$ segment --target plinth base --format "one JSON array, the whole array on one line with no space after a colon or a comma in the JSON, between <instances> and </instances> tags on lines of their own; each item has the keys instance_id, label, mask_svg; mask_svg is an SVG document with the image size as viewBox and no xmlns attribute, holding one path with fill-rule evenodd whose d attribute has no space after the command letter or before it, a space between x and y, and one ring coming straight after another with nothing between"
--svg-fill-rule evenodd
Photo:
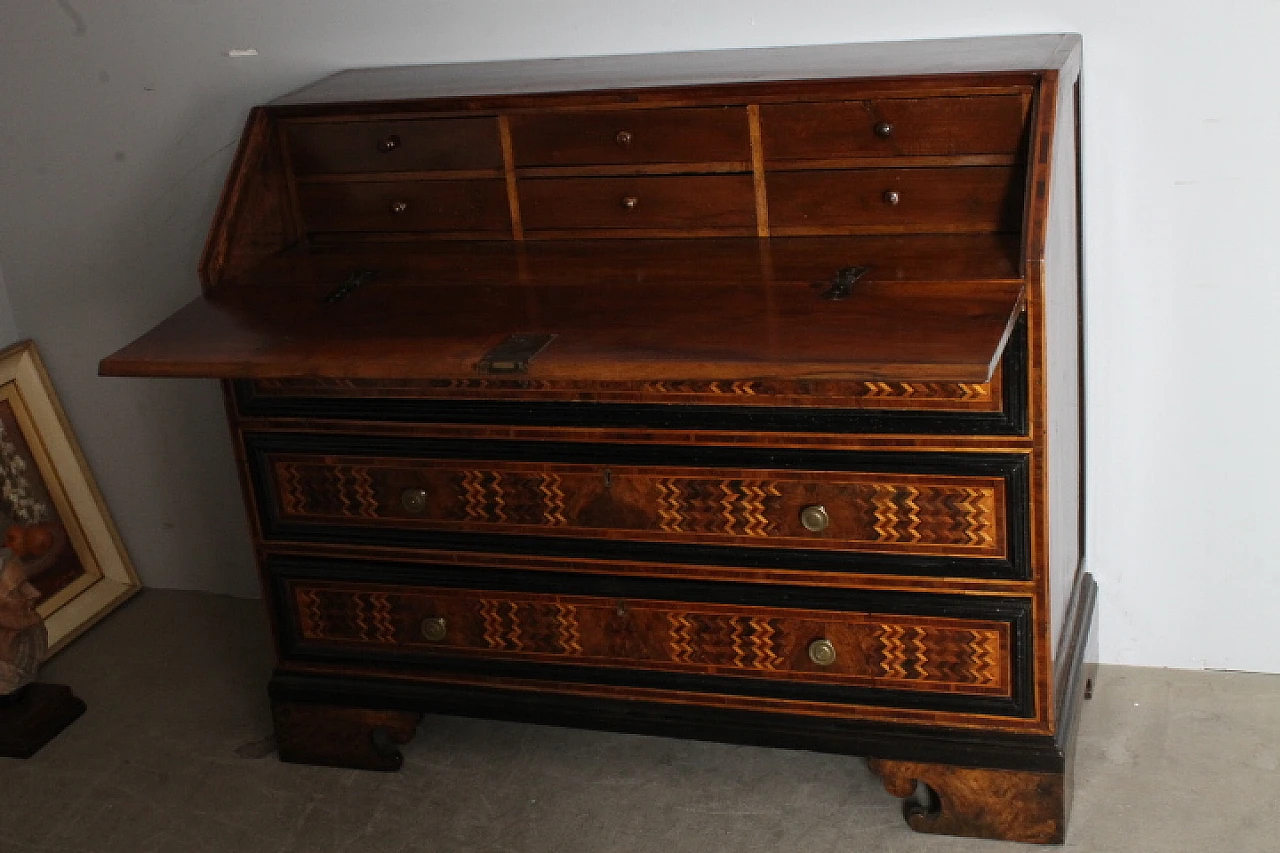
<instances>
[{"instance_id":1,"label":"plinth base","mask_svg":"<svg viewBox=\"0 0 1280 853\"><path fill-rule=\"evenodd\" d=\"M70 688L62 685L33 683L9 696L0 697L0 757L27 759L33 756L86 711L87 707L83 701L74 696Z\"/></svg>"}]
</instances>

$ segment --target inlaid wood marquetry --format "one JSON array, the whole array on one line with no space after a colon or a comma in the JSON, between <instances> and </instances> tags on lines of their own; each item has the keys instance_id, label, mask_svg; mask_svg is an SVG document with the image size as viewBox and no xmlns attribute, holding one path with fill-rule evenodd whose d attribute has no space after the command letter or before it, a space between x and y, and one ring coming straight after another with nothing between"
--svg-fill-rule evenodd
<instances>
[{"instance_id":1,"label":"inlaid wood marquetry","mask_svg":"<svg viewBox=\"0 0 1280 853\"><path fill-rule=\"evenodd\" d=\"M280 518L305 522L340 522L430 528L468 528L520 533L570 532L579 536L625 537L655 541L716 541L777 546L994 557L1006 555L1005 482L1001 477L920 475L779 470L726 472L713 470L488 462L485 468L451 460L297 456L282 454L269 456ZM825 531L808 531L799 519L802 509L821 504L831 521ZM406 489L426 491L424 511L408 512L399 500Z\"/></svg>"},{"instance_id":2,"label":"inlaid wood marquetry","mask_svg":"<svg viewBox=\"0 0 1280 853\"><path fill-rule=\"evenodd\" d=\"M1084 565L1080 227L1079 36L1065 34L347 71L251 112L200 266L204 295L101 363L103 375L222 378L278 655L270 689L281 759L384 770L397 768L422 711L867 755L895 795L912 796L907 819L916 830L1060 844L1065 828L1079 706L1088 685L1096 588Z\"/></svg>"},{"instance_id":3,"label":"inlaid wood marquetry","mask_svg":"<svg viewBox=\"0 0 1280 853\"><path fill-rule=\"evenodd\" d=\"M760 608L705 604L429 588L380 587L375 589L333 582L299 580L288 583L300 641L307 647L374 647L411 654L478 655L495 659L513 659L859 684L914 690L1009 695L1012 679L1009 623L971 619ZM811 642L828 639L836 652L830 666L818 666L808 655ZM434 642L424 637L421 627L423 619L444 619L445 638Z\"/></svg>"},{"instance_id":4,"label":"inlaid wood marquetry","mask_svg":"<svg viewBox=\"0 0 1280 853\"><path fill-rule=\"evenodd\" d=\"M661 399L696 404L957 411L999 411L1001 403L1000 370L987 383L903 382L815 380L762 380L718 381L713 380L645 381L609 380L589 381L495 378L404 380L311 378L259 379L251 381L254 395L263 398L352 397L422 399L521 399L620 402Z\"/></svg>"}]
</instances>

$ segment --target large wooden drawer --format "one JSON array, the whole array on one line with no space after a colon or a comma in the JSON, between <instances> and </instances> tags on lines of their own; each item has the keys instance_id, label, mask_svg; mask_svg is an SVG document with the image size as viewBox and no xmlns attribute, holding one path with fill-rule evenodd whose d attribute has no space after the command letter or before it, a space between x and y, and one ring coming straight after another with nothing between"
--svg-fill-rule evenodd
<instances>
[{"instance_id":1,"label":"large wooden drawer","mask_svg":"<svg viewBox=\"0 0 1280 853\"><path fill-rule=\"evenodd\" d=\"M518 167L709 162L736 162L748 170L751 157L746 110L740 106L719 108L659 109L513 115L510 119L515 161Z\"/></svg>"},{"instance_id":2,"label":"large wooden drawer","mask_svg":"<svg viewBox=\"0 0 1280 853\"><path fill-rule=\"evenodd\" d=\"M477 232L510 233L510 212L503 180L436 180L302 184L297 189L304 226L310 232Z\"/></svg>"},{"instance_id":3,"label":"large wooden drawer","mask_svg":"<svg viewBox=\"0 0 1280 853\"><path fill-rule=\"evenodd\" d=\"M1021 95L994 95L973 97L946 97L765 105L761 109L762 133L766 161L879 156L947 156L989 154L1013 155L1023 148L1029 97Z\"/></svg>"},{"instance_id":4,"label":"large wooden drawer","mask_svg":"<svg viewBox=\"0 0 1280 853\"><path fill-rule=\"evenodd\" d=\"M815 229L816 233L979 232L1016 232L1020 224L1024 188L1021 170L1004 167L823 170L770 173L767 180L772 227L777 231Z\"/></svg>"},{"instance_id":5,"label":"large wooden drawer","mask_svg":"<svg viewBox=\"0 0 1280 853\"><path fill-rule=\"evenodd\" d=\"M361 439L352 437L248 435L246 442L258 489L264 536L270 539L330 540L341 530L362 532L354 539L383 545L475 540L497 549L511 548L515 537L555 538L571 553L611 553L624 545L637 558L646 543L657 557L675 547L685 559L716 561L715 549L728 549L720 561L773 549L790 549L820 558L805 561L805 566L968 576L1024 576L1027 570L1025 456L982 458L964 455L795 453L653 446L638 447Z\"/></svg>"},{"instance_id":6,"label":"large wooden drawer","mask_svg":"<svg viewBox=\"0 0 1280 853\"><path fill-rule=\"evenodd\" d=\"M363 563L294 557L270 557L271 575L286 661L349 660L365 666L418 665L422 674L458 671L524 678L686 688L701 692L744 693L812 701L930 706L929 693L946 696L938 710L967 698L1013 714L1026 697L1023 669L1030 608L1026 599L969 600L947 595L866 593L637 580L623 583L606 579L416 564Z\"/></svg>"},{"instance_id":7,"label":"large wooden drawer","mask_svg":"<svg viewBox=\"0 0 1280 853\"><path fill-rule=\"evenodd\" d=\"M503 169L503 159L497 120L493 118L459 118L369 121L320 122L298 122L286 124L284 133L294 172L300 176L337 173L361 173Z\"/></svg>"},{"instance_id":8,"label":"large wooden drawer","mask_svg":"<svg viewBox=\"0 0 1280 853\"><path fill-rule=\"evenodd\" d=\"M706 176L652 176L617 178L579 178L523 179L518 183L523 221L526 230L753 228L755 222L753 202L754 190L751 176L710 175Z\"/></svg>"}]
</instances>

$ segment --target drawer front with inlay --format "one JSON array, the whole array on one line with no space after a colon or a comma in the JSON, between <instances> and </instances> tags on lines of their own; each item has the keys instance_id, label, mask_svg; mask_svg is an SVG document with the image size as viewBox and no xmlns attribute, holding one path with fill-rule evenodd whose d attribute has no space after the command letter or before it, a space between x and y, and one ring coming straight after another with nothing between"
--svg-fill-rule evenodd
<instances>
[{"instance_id":1,"label":"drawer front with inlay","mask_svg":"<svg viewBox=\"0 0 1280 853\"><path fill-rule=\"evenodd\" d=\"M909 469L931 460L915 453L890 459L889 470L830 470L740 466L754 456L772 460L777 454L741 454L738 467L636 464L631 459L707 458L706 451L648 446L595 455L589 447L552 449L536 445L450 446L448 442L384 441L362 453L339 452L360 446L360 439L316 438L309 443L323 451L300 452L295 439L249 437L247 443L259 488L264 532L271 539L326 537L338 529L363 530L365 540L394 544L470 535L488 540L491 548L505 548L503 537L554 537L585 553L627 546L727 548L736 553L787 548L845 563L867 557L930 558L939 562L935 573L1011 575L1025 574L1026 532L1023 456L1010 456L993 469L974 466L972 473L917 473ZM567 461L584 454L604 456L604 461ZM900 570L915 574L921 567L904 563ZM857 468L857 453L842 465ZM408 454L387 453L398 446Z\"/></svg>"},{"instance_id":2,"label":"drawer front with inlay","mask_svg":"<svg viewBox=\"0 0 1280 853\"><path fill-rule=\"evenodd\" d=\"M990 154L1014 155L1023 146L1029 97L1017 95L950 97L765 105L761 108L762 134L767 162L806 159L894 156L952 156Z\"/></svg>"},{"instance_id":3,"label":"drawer front with inlay","mask_svg":"<svg viewBox=\"0 0 1280 853\"><path fill-rule=\"evenodd\" d=\"M524 179L518 183L523 221L526 230L617 229L748 229L754 227L754 188L750 176L715 175L711 176L669 176L655 177Z\"/></svg>"},{"instance_id":4,"label":"drawer front with inlay","mask_svg":"<svg viewBox=\"0 0 1280 853\"><path fill-rule=\"evenodd\" d=\"M505 235L510 233L510 215L504 182L500 180L425 180L421 181L302 184L298 188L298 197L306 230L314 232L487 232Z\"/></svg>"},{"instance_id":5,"label":"drawer front with inlay","mask_svg":"<svg viewBox=\"0 0 1280 853\"><path fill-rule=\"evenodd\" d=\"M413 564L403 565L272 557L271 581L282 628L286 660L342 660L422 666L422 673L456 671L528 678L690 688L704 692L745 693L832 702L927 705L942 696L983 700L1007 713L1023 702L1028 601L1019 599L971 600L921 594L833 593L782 588L645 581L613 582L605 595L597 588L611 581L545 574L528 579L519 572Z\"/></svg>"},{"instance_id":6,"label":"drawer front with inlay","mask_svg":"<svg viewBox=\"0 0 1280 853\"><path fill-rule=\"evenodd\" d=\"M747 608L735 606L573 596L296 581L288 584L301 644L357 649L375 646L423 655L454 654L547 661L570 661L599 666L637 667L914 689L1006 695L1010 692L1010 631L1007 623L958 619Z\"/></svg>"},{"instance_id":7,"label":"drawer front with inlay","mask_svg":"<svg viewBox=\"0 0 1280 853\"><path fill-rule=\"evenodd\" d=\"M768 178L771 223L778 234L816 229L815 233L980 232L1017 232L1022 210L1023 180L1020 170L1003 167L962 167L950 168L821 170L771 173Z\"/></svg>"},{"instance_id":8,"label":"drawer front with inlay","mask_svg":"<svg viewBox=\"0 0 1280 853\"><path fill-rule=\"evenodd\" d=\"M513 115L510 119L516 165L520 167L708 162L738 163L743 170L749 169L751 155L746 110L740 107L727 108L668 109Z\"/></svg>"},{"instance_id":9,"label":"drawer front with inlay","mask_svg":"<svg viewBox=\"0 0 1280 853\"><path fill-rule=\"evenodd\" d=\"M297 175L426 171L502 170L503 158L497 120L493 118L409 120L293 123L286 125L285 136L293 169Z\"/></svg>"}]
</instances>

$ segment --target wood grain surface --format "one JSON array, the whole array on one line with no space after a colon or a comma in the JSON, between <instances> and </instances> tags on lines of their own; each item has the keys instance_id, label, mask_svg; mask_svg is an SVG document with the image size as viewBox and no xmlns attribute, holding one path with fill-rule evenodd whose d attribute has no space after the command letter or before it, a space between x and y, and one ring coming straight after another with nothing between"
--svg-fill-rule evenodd
<instances>
[{"instance_id":1,"label":"wood grain surface","mask_svg":"<svg viewBox=\"0 0 1280 853\"><path fill-rule=\"evenodd\" d=\"M556 340L533 361L528 376L558 379L711 379L790 378L982 383L989 381L1019 313L1022 283L869 284L844 301L827 301L810 282L774 283L767 303L743 298L739 284L712 281L696 287L620 283L611 287L538 285L482 287L440 284L427 288L401 287L375 279L338 304L327 300L342 279L320 286L228 290L195 300L145 336L102 362L102 374L128 376L425 378L475 376L482 357L513 332L554 334Z\"/></svg>"},{"instance_id":2,"label":"wood grain surface","mask_svg":"<svg viewBox=\"0 0 1280 853\"><path fill-rule=\"evenodd\" d=\"M225 378L224 389L280 662L271 690L283 759L392 770L423 709L869 754L894 795L928 794L905 808L910 826L928 832L1053 843L1065 833L1073 732L1085 683L1096 586L1083 571L1078 104L1079 36L1051 36L349 71L250 116L201 265L206 295L101 363L102 374ZM526 360L491 355L514 335L546 338Z\"/></svg>"}]
</instances>

